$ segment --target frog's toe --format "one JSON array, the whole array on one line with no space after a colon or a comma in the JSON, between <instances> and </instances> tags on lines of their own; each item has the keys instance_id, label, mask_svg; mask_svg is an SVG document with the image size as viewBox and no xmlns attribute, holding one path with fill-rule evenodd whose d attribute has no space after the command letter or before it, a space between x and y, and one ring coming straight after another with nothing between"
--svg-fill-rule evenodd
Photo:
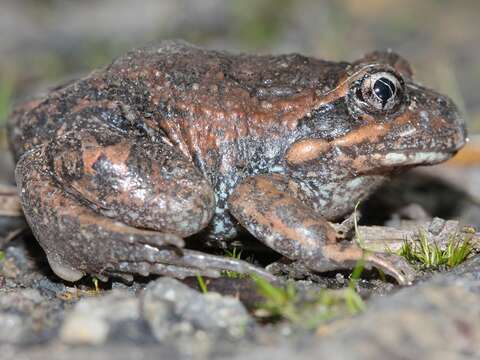
<instances>
[{"instance_id":1,"label":"frog's toe","mask_svg":"<svg viewBox=\"0 0 480 360\"><path fill-rule=\"evenodd\" d=\"M126 236L122 237L123 241L133 244L142 244L148 247L149 246L156 248L161 248L167 246L182 248L184 245L184 240L177 235L168 233L163 233L149 230L145 230L129 227L122 224L121 226L127 229L131 232L126 234Z\"/></svg>"},{"instance_id":2,"label":"frog's toe","mask_svg":"<svg viewBox=\"0 0 480 360\"><path fill-rule=\"evenodd\" d=\"M354 243L342 243L332 244L324 246L320 255L307 260L301 261L310 269L316 271L323 272L349 268L353 268L358 261L363 261L365 269L374 267L395 278L400 285L409 285L415 280L415 270L410 266L406 260L395 254L379 253L370 253L362 249Z\"/></svg>"},{"instance_id":3,"label":"frog's toe","mask_svg":"<svg viewBox=\"0 0 480 360\"><path fill-rule=\"evenodd\" d=\"M138 274L142 276L159 275L172 277L180 279L183 279L187 277L192 277L198 275L215 278L221 275L218 270L210 269L201 269L190 267L166 264L145 262L134 262L124 261L119 263L117 269L111 273L113 275L122 277L129 274Z\"/></svg>"},{"instance_id":4,"label":"frog's toe","mask_svg":"<svg viewBox=\"0 0 480 360\"><path fill-rule=\"evenodd\" d=\"M366 254L366 264L381 269L385 273L395 278L400 285L408 285L412 284L415 279L415 271L411 265L403 258L399 256L394 254L380 253L373 253L369 254Z\"/></svg>"},{"instance_id":5,"label":"frog's toe","mask_svg":"<svg viewBox=\"0 0 480 360\"><path fill-rule=\"evenodd\" d=\"M272 274L264 269L242 260L229 257L219 256L200 252L192 250L184 249L182 257L184 261L200 268L211 268L224 271L231 271L242 274L257 275L269 281L274 281L278 279Z\"/></svg>"},{"instance_id":6,"label":"frog's toe","mask_svg":"<svg viewBox=\"0 0 480 360\"><path fill-rule=\"evenodd\" d=\"M47 254L47 259L50 266L53 272L58 276L63 279L67 281L74 282L80 280L86 273L75 268L63 261L59 256L55 256L55 254Z\"/></svg>"},{"instance_id":7,"label":"frog's toe","mask_svg":"<svg viewBox=\"0 0 480 360\"><path fill-rule=\"evenodd\" d=\"M254 265L242 260L185 249L160 247L154 247L146 245L137 250L131 259L134 262L124 262L122 271L127 271L127 265L138 273L143 275L154 274L160 274L182 278L199 274L211 277L220 277L223 271L231 271L242 274L254 274L262 277L270 281L276 280L276 277L267 271Z\"/></svg>"}]
</instances>

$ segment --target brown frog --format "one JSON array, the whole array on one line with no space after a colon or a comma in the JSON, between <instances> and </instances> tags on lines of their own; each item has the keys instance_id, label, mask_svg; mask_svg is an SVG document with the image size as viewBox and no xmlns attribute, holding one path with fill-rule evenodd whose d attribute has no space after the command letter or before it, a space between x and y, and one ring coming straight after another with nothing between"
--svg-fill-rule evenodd
<instances>
[{"instance_id":1,"label":"brown frog","mask_svg":"<svg viewBox=\"0 0 480 360\"><path fill-rule=\"evenodd\" d=\"M161 274L180 278L197 274L218 277L223 269L272 277L268 272L244 261L184 248L184 239L203 230L196 240L225 249L241 228L246 229L261 242L282 255L314 271L322 272L351 267L364 255L367 264L382 269L402 283L409 283L412 274L407 264L394 254L364 253L357 244L339 239L333 224L351 214L356 204L366 197L393 174L416 165L429 165L447 160L466 143L465 124L450 99L414 82L409 64L394 52L374 52L353 63L326 61L300 55L261 56L206 50L184 42L166 41L157 45L131 51L104 69L94 72L85 78L55 89L45 98L29 102L14 112L9 121L9 137L17 161L16 176L24 213L54 272L64 280L75 281L88 273L99 277Z\"/></svg>"}]
</instances>

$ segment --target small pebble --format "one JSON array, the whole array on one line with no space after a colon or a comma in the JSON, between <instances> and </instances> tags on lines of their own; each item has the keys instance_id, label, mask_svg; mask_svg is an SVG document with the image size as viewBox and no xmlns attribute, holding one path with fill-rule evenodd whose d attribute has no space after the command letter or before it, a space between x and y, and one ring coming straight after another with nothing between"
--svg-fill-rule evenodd
<instances>
[{"instance_id":1,"label":"small pebble","mask_svg":"<svg viewBox=\"0 0 480 360\"><path fill-rule=\"evenodd\" d=\"M343 285L345 282L345 278L343 274L339 273L338 272L335 276L336 281L340 284Z\"/></svg>"}]
</instances>

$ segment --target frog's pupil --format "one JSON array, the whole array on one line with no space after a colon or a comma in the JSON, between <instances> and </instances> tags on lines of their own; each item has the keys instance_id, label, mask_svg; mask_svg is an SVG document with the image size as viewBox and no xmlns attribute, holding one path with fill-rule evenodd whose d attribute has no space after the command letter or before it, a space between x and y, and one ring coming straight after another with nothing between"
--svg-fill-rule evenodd
<instances>
[{"instance_id":1,"label":"frog's pupil","mask_svg":"<svg viewBox=\"0 0 480 360\"><path fill-rule=\"evenodd\" d=\"M383 77L375 81L373 89L375 94L382 102L382 107L384 107L390 98L394 95L395 91L395 86L393 82L388 79L384 77Z\"/></svg>"}]
</instances>

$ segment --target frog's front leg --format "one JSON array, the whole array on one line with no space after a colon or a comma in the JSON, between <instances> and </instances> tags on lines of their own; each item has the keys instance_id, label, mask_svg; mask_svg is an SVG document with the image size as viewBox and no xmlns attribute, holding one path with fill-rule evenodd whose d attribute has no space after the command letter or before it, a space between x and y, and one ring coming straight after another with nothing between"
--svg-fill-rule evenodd
<instances>
[{"instance_id":1,"label":"frog's front leg","mask_svg":"<svg viewBox=\"0 0 480 360\"><path fill-rule=\"evenodd\" d=\"M49 262L55 273L65 280L76 281L85 274L94 274L103 278L110 275L122 275L129 278L133 272L143 275L162 274L181 278L197 274L218 277L223 269L243 273L254 273L271 278L269 274L245 262L183 249L183 237L193 234L207 225L212 215L215 204L214 194L208 182L194 166L190 160L165 140L159 139L154 141L146 137L129 138L108 126L96 124L89 128L79 129L34 148L23 155L17 164L16 178L25 215L37 239L45 251Z\"/></svg>"},{"instance_id":2,"label":"frog's front leg","mask_svg":"<svg viewBox=\"0 0 480 360\"><path fill-rule=\"evenodd\" d=\"M229 209L236 219L257 238L268 246L290 259L299 261L312 270L322 272L354 267L357 261L363 258L367 266L375 266L396 278L399 283L404 284L410 283L413 279L413 270L403 259L393 254L373 253L366 253L355 243L343 241L339 243L333 226L294 195L294 190L290 188L288 179L280 175L261 175L248 178L238 185L229 198Z\"/></svg>"}]
</instances>

